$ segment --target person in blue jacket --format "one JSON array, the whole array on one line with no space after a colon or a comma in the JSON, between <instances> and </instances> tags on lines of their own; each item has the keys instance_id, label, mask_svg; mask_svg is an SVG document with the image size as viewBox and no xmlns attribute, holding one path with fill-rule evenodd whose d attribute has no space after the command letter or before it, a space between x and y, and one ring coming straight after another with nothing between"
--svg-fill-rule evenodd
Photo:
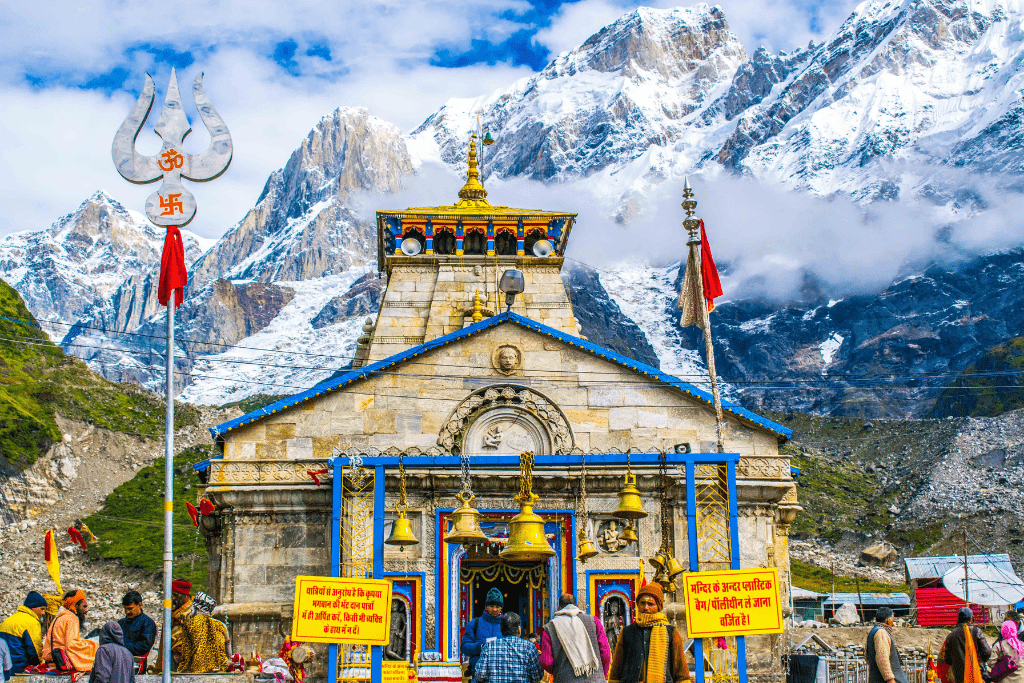
<instances>
[{"instance_id":1,"label":"person in blue jacket","mask_svg":"<svg viewBox=\"0 0 1024 683\"><path fill-rule=\"evenodd\" d=\"M0 636L6 643L13 666L12 672L16 674L24 671L26 667L40 663L40 657L42 653L42 643L41 620L46 608L46 599L36 591L31 591L16 612L0 624Z\"/></svg>"},{"instance_id":2,"label":"person in blue jacket","mask_svg":"<svg viewBox=\"0 0 1024 683\"><path fill-rule=\"evenodd\" d=\"M469 622L463 635L461 643L461 653L469 658L467 673L471 681L475 681L475 668L480 656L484 644L491 640L502 638L500 625L504 600L502 593L497 587L492 587L487 593L484 612L481 616Z\"/></svg>"},{"instance_id":3,"label":"person in blue jacket","mask_svg":"<svg viewBox=\"0 0 1024 683\"><path fill-rule=\"evenodd\" d=\"M123 645L136 657L146 657L150 652L156 639L157 629L155 622L142 611L142 596L138 591L130 590L124 596L121 603L126 616L118 621L123 633Z\"/></svg>"}]
</instances>

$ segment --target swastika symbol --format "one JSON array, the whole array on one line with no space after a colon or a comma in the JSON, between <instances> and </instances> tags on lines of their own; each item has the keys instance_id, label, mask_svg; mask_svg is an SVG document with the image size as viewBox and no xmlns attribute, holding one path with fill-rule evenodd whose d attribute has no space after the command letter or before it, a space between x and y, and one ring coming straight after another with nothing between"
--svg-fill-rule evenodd
<instances>
[{"instance_id":1,"label":"swastika symbol","mask_svg":"<svg viewBox=\"0 0 1024 683\"><path fill-rule=\"evenodd\" d=\"M180 199L182 193L171 193L166 196L168 197L159 196L159 204L162 211L160 215L163 216L171 216L177 213L184 213L183 209L183 205Z\"/></svg>"},{"instance_id":2,"label":"swastika symbol","mask_svg":"<svg viewBox=\"0 0 1024 683\"><path fill-rule=\"evenodd\" d=\"M161 160L157 162L162 171L168 172L176 168L181 168L183 164L183 156L173 148L165 151L161 154Z\"/></svg>"}]
</instances>

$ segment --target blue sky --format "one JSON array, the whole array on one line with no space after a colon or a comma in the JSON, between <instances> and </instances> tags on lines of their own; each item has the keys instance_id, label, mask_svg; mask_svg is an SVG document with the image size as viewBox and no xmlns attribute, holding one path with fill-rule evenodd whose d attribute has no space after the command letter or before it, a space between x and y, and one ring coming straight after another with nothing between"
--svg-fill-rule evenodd
<instances>
[{"instance_id":1,"label":"blue sky","mask_svg":"<svg viewBox=\"0 0 1024 683\"><path fill-rule=\"evenodd\" d=\"M185 85L201 70L208 95L229 125L237 146L235 159L224 179L196 189L201 215L190 228L210 238L222 233L251 207L270 172L280 167L318 119L340 106L365 106L376 115L409 131L451 97L476 97L538 71L554 56L583 42L592 33L640 5L668 7L691 3L614 0L467 0L456 4L423 0L369 0L358 2L188 0L172 3L161 0L83 0L59 5L4 1L0 21L0 173L0 233L42 228L101 188L137 210L152 189L130 186L115 174L109 155L110 140L138 93L146 70L154 75L161 99L172 65ZM850 0L724 0L718 3L749 53L762 43L775 52L819 40L838 27L856 3ZM189 138L190 151L200 151L208 140L200 126ZM160 143L144 130L139 139L140 152L155 151Z\"/></svg>"}]
</instances>

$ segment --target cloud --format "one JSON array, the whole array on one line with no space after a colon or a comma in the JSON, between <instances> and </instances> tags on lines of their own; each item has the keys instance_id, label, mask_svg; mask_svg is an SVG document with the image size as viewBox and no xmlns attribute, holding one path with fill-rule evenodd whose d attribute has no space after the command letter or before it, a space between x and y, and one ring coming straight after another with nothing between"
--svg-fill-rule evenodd
<instances>
[{"instance_id":1,"label":"cloud","mask_svg":"<svg viewBox=\"0 0 1024 683\"><path fill-rule=\"evenodd\" d=\"M697 215L704 219L715 258L723 270L726 297L789 301L801 298L809 281L821 295L837 298L876 291L932 262L953 263L1024 243L1024 195L1000 191L994 179L971 176L944 179L972 193L974 204L985 209L960 211L921 200L879 202L866 207L845 198L823 198L724 173L716 176L690 176L698 202ZM599 270L637 259L654 266L668 266L686 256L686 236L680 204L682 181L670 181L652 189L648 195L632 198L639 210L629 222L618 221L618 195L593 179L557 184L517 179L488 183L489 200L496 205L578 212L566 256ZM464 180L446 166L425 163L416 177L409 178L399 195L362 197L361 210L372 220L372 209L453 203Z\"/></svg>"}]
</instances>

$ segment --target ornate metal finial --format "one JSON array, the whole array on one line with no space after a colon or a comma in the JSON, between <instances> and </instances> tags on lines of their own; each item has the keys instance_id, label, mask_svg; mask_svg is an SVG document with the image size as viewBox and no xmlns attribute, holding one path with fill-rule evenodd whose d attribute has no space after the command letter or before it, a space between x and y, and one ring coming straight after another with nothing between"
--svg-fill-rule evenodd
<instances>
[{"instance_id":1,"label":"ornate metal finial","mask_svg":"<svg viewBox=\"0 0 1024 683\"><path fill-rule=\"evenodd\" d=\"M472 319L474 323L479 322L483 319L482 302L480 296L479 290L475 288L474 293L473 307L472 314Z\"/></svg>"},{"instance_id":2,"label":"ornate metal finial","mask_svg":"<svg viewBox=\"0 0 1024 683\"><path fill-rule=\"evenodd\" d=\"M490 206L486 199L487 191L479 180L479 174L477 162L476 142L477 134L473 133L470 139L468 158L468 168L467 181L458 194L460 199L456 206Z\"/></svg>"},{"instance_id":3,"label":"ornate metal finial","mask_svg":"<svg viewBox=\"0 0 1024 683\"><path fill-rule=\"evenodd\" d=\"M694 216L697 203L687 177L684 177L684 183L683 194L682 194L684 201L680 204L686 213L686 217L682 223L688 234L688 244L701 242L699 233L700 225L700 220Z\"/></svg>"},{"instance_id":4,"label":"ornate metal finial","mask_svg":"<svg viewBox=\"0 0 1024 683\"><path fill-rule=\"evenodd\" d=\"M152 108L155 97L155 86L150 75L146 74L144 87L136 103L115 136L112 148L112 157L118 171L126 180L138 184L147 184L163 179L160 188L146 200L146 214L154 224L164 226L184 226L192 220L196 212L195 198L181 183L182 177L199 183L212 180L222 174L228 167L232 158L233 146L227 126L213 107L202 86L202 73L196 76L193 86L194 102L211 136L210 147L200 155L190 155L182 151L183 140L192 130L182 107L175 72L173 67L163 109L154 130L163 141L163 147L157 156L140 156L135 147L135 142Z\"/></svg>"}]
</instances>

